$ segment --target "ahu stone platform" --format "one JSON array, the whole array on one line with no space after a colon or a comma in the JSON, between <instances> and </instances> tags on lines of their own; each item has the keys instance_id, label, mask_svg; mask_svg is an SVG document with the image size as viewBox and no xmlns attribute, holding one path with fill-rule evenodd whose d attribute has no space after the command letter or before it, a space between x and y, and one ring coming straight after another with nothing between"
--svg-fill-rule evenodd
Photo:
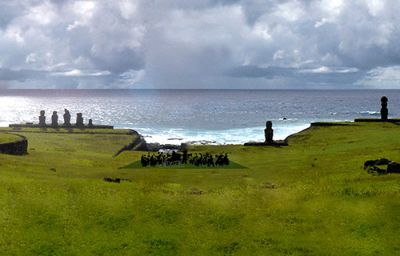
<instances>
[{"instance_id":1,"label":"ahu stone platform","mask_svg":"<svg viewBox=\"0 0 400 256\"><path fill-rule=\"evenodd\" d=\"M60 129L58 128L69 129L75 128L82 129L114 129L114 126L106 125L87 125L81 126L69 125L71 126L62 125L54 126L50 125L42 126L38 124L28 123L24 124L10 124L9 127L12 128L40 128L45 129L49 128Z\"/></svg>"},{"instance_id":2,"label":"ahu stone platform","mask_svg":"<svg viewBox=\"0 0 400 256\"><path fill-rule=\"evenodd\" d=\"M21 135L15 134L16 140L11 142L1 143L0 144L0 153L6 154L17 155L24 155L28 153L28 142L27 138Z\"/></svg>"},{"instance_id":3,"label":"ahu stone platform","mask_svg":"<svg viewBox=\"0 0 400 256\"><path fill-rule=\"evenodd\" d=\"M246 146L279 146L277 147L282 146L288 146L288 143L286 141L282 140L276 140L271 143L259 142L248 142L243 145Z\"/></svg>"},{"instance_id":4,"label":"ahu stone platform","mask_svg":"<svg viewBox=\"0 0 400 256\"><path fill-rule=\"evenodd\" d=\"M400 122L400 118L395 118L384 120L383 120L379 118L357 118L353 121L356 122L385 122L398 123Z\"/></svg>"}]
</instances>

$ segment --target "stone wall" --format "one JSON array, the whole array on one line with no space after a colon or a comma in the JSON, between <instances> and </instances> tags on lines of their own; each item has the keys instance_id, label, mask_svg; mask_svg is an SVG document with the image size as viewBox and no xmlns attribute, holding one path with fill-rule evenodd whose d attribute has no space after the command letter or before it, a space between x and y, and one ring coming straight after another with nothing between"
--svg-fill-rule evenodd
<instances>
[{"instance_id":1,"label":"stone wall","mask_svg":"<svg viewBox=\"0 0 400 256\"><path fill-rule=\"evenodd\" d=\"M0 153L16 155L24 155L28 153L28 142L27 138L21 135L14 134L19 137L20 137L20 139L14 142L12 142L0 144Z\"/></svg>"}]
</instances>

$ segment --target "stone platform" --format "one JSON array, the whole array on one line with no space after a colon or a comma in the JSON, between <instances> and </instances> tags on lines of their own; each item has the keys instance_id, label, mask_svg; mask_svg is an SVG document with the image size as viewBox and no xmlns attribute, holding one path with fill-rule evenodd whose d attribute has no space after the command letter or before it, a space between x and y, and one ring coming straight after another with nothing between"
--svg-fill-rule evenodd
<instances>
[{"instance_id":1,"label":"stone platform","mask_svg":"<svg viewBox=\"0 0 400 256\"><path fill-rule=\"evenodd\" d=\"M258 142L248 142L243 145L246 146L279 146L277 147L282 146L288 146L288 143L286 141L282 140L277 140L272 143Z\"/></svg>"},{"instance_id":2,"label":"stone platform","mask_svg":"<svg viewBox=\"0 0 400 256\"><path fill-rule=\"evenodd\" d=\"M348 126L353 124L351 123L346 123L330 122L314 122L309 125L312 127L323 127L340 126Z\"/></svg>"},{"instance_id":3,"label":"stone platform","mask_svg":"<svg viewBox=\"0 0 400 256\"><path fill-rule=\"evenodd\" d=\"M396 123L400 122L400 118L397 118L389 119L385 121L381 120L383 119L377 118L357 118L353 121L356 122L387 122Z\"/></svg>"},{"instance_id":4,"label":"stone platform","mask_svg":"<svg viewBox=\"0 0 400 256\"><path fill-rule=\"evenodd\" d=\"M21 135L15 134L16 137L19 137L19 139L13 142L3 143L0 144L0 153L6 154L17 155L24 155L28 153L28 142L27 138Z\"/></svg>"},{"instance_id":5,"label":"stone platform","mask_svg":"<svg viewBox=\"0 0 400 256\"><path fill-rule=\"evenodd\" d=\"M69 129L75 128L82 129L114 129L114 127L113 126L105 125L97 125L87 126L89 125L82 126L78 126L72 125L70 126L60 125L56 127L54 127L50 125L43 126L39 126L39 124L27 123L25 124L10 124L9 127L12 128L18 128L16 129L23 128L40 128L44 129L51 128L60 129L58 128Z\"/></svg>"}]
</instances>

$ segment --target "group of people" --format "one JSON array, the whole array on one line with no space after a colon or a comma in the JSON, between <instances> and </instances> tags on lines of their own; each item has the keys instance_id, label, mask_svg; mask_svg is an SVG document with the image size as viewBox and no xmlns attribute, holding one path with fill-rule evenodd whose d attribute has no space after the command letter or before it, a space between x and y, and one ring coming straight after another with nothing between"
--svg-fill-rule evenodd
<instances>
[{"instance_id":1,"label":"group of people","mask_svg":"<svg viewBox=\"0 0 400 256\"><path fill-rule=\"evenodd\" d=\"M148 153L146 156L145 154L141 156L141 164L143 167L152 166L152 167L159 166L165 166L176 165L189 164L197 166L205 166L209 167L222 166L229 165L229 158L227 153L222 153L214 155L207 153L200 153L188 154L187 150L181 153L173 151L169 153L160 152L152 154Z\"/></svg>"}]
</instances>

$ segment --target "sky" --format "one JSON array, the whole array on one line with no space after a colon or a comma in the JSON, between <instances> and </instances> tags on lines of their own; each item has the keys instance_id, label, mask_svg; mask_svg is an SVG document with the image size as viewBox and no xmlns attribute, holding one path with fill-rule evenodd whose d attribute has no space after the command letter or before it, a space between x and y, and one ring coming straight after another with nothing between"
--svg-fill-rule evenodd
<instances>
[{"instance_id":1,"label":"sky","mask_svg":"<svg viewBox=\"0 0 400 256\"><path fill-rule=\"evenodd\" d=\"M138 88L183 89L400 89L400 1L396 0L184 0L115 0L111 1L31 0L0 0L0 88L47 89L134 89Z\"/></svg>"}]
</instances>

